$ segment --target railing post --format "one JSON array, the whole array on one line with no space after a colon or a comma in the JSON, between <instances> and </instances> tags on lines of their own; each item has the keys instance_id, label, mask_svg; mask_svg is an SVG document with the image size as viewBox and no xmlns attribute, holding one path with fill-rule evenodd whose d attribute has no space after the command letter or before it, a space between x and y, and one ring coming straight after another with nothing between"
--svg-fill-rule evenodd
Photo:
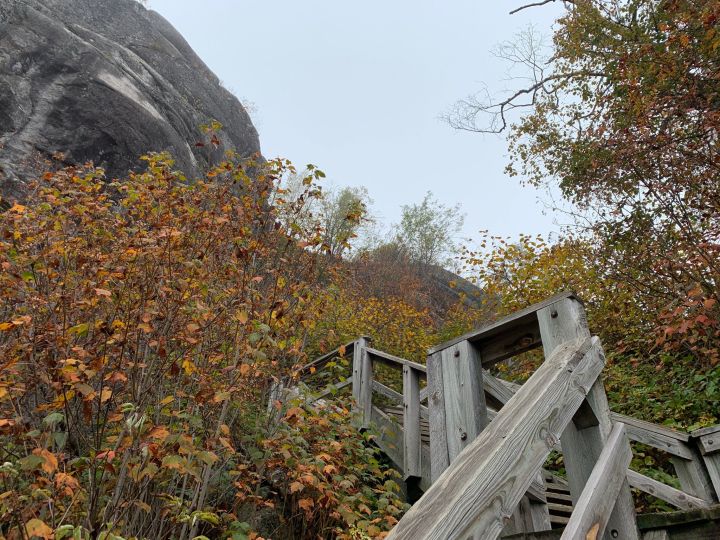
<instances>
[{"instance_id":1,"label":"railing post","mask_svg":"<svg viewBox=\"0 0 720 540\"><path fill-rule=\"evenodd\" d=\"M696 441L706 466L715 494L716 500L720 500L720 425L695 430L691 435Z\"/></svg>"},{"instance_id":2,"label":"railing post","mask_svg":"<svg viewBox=\"0 0 720 540\"><path fill-rule=\"evenodd\" d=\"M352 375L353 379L352 392L355 403L355 409L359 417L359 426L364 429L369 427L372 409L372 362L367 351L367 347L369 343L369 338L362 336L356 341L353 350L353 371Z\"/></svg>"},{"instance_id":3,"label":"railing post","mask_svg":"<svg viewBox=\"0 0 720 540\"><path fill-rule=\"evenodd\" d=\"M561 443L573 503L576 504L611 433L612 425L608 403L601 377L598 378L589 391L586 400L562 434ZM579 338L590 337L584 309L580 301L570 296L537 311L539 326L546 359L550 357L555 349L562 344ZM612 515L609 520L604 537L609 540L616 538L631 540L638 540L638 535L633 500L627 480L623 479ZM602 355L601 347L596 354Z\"/></svg>"},{"instance_id":4,"label":"railing post","mask_svg":"<svg viewBox=\"0 0 720 540\"><path fill-rule=\"evenodd\" d=\"M418 478L422 477L421 460L420 406L420 384L419 372L406 364L403 368L403 409L404 463L404 478L407 482L410 477Z\"/></svg>"},{"instance_id":5,"label":"railing post","mask_svg":"<svg viewBox=\"0 0 720 540\"><path fill-rule=\"evenodd\" d=\"M436 480L461 451L473 441L487 425L487 410L483 388L481 359L469 341L462 341L430 355L427 360L428 370L431 467L431 478Z\"/></svg>"}]
</instances>

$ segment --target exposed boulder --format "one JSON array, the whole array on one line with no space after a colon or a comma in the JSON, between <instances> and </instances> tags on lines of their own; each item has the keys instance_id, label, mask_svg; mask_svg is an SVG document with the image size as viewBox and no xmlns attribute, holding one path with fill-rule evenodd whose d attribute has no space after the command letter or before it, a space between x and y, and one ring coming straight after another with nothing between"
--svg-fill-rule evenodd
<instances>
[{"instance_id":1,"label":"exposed boulder","mask_svg":"<svg viewBox=\"0 0 720 540\"><path fill-rule=\"evenodd\" d=\"M22 198L27 181L46 168L46 161L56 153L64 154L64 162L76 164L92 161L106 169L109 177L117 177L142 167L137 157L148 151L171 151L180 169L190 176L199 175L208 164L221 157L226 149L234 149L246 156L260 152L258 136L249 116L236 97L222 87L218 79L193 51L185 40L164 18L133 0L1 0L0 5L0 194L6 199ZM223 125L219 148L194 146L200 138L199 126L215 119Z\"/></svg>"}]
</instances>

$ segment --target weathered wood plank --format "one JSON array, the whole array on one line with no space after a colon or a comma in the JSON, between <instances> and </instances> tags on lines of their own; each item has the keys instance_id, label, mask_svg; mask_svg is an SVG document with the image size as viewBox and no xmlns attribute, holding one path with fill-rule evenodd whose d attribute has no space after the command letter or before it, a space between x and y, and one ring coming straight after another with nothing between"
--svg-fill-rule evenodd
<instances>
[{"instance_id":1,"label":"weathered wood plank","mask_svg":"<svg viewBox=\"0 0 720 540\"><path fill-rule=\"evenodd\" d=\"M711 427L693 431L692 436L696 442L701 454L713 488L715 493L716 500L720 500L720 426L711 426Z\"/></svg>"},{"instance_id":2,"label":"weathered wood plank","mask_svg":"<svg viewBox=\"0 0 720 540\"><path fill-rule=\"evenodd\" d=\"M628 483L633 487L660 499L680 509L706 508L711 505L707 502L698 498L653 479L632 470L627 470Z\"/></svg>"},{"instance_id":3,"label":"weathered wood plank","mask_svg":"<svg viewBox=\"0 0 720 540\"><path fill-rule=\"evenodd\" d=\"M485 366L490 366L507 359L520 354L534 349L540 347L542 343L538 325L536 318L532 318L526 323L520 324L513 326L511 330L494 336L478 340L473 342L476 346Z\"/></svg>"},{"instance_id":4,"label":"weathered wood plank","mask_svg":"<svg viewBox=\"0 0 720 540\"><path fill-rule=\"evenodd\" d=\"M626 432L628 439L646 444L653 447L667 452L673 455L690 460L693 456L692 449L687 443L691 436L686 433L617 413L611 412L610 417L613 422L620 422L626 424ZM501 405L506 402L510 397L521 386L495 377L484 371L483 381L486 394L486 398L489 402Z\"/></svg>"},{"instance_id":5,"label":"weathered wood plank","mask_svg":"<svg viewBox=\"0 0 720 540\"><path fill-rule=\"evenodd\" d=\"M373 370L372 360L366 347L358 347L361 352L361 360L362 364L360 380L359 402L358 404L361 417L361 427L367 429L370 424L372 413L372 392Z\"/></svg>"},{"instance_id":6,"label":"weathered wood plank","mask_svg":"<svg viewBox=\"0 0 720 540\"><path fill-rule=\"evenodd\" d=\"M364 340L365 343L369 343L372 339L368 336L364 336L359 339L341 346L328 353L317 358L299 369L299 374L302 379L309 377L324 367L328 363L338 356L341 349L345 349L345 356L352 353L354 354L355 345L360 340Z\"/></svg>"},{"instance_id":7,"label":"weathered wood plank","mask_svg":"<svg viewBox=\"0 0 720 540\"><path fill-rule=\"evenodd\" d=\"M360 398L361 380L363 364L363 349L368 346L368 339L365 337L361 337L353 344L352 383L352 393L355 404L356 410L360 403Z\"/></svg>"},{"instance_id":8,"label":"weathered wood plank","mask_svg":"<svg viewBox=\"0 0 720 540\"><path fill-rule=\"evenodd\" d=\"M645 532L643 536L643 540L669 540L670 538L666 530L654 530Z\"/></svg>"},{"instance_id":9,"label":"weathered wood plank","mask_svg":"<svg viewBox=\"0 0 720 540\"><path fill-rule=\"evenodd\" d=\"M377 432L375 442L393 463L398 471L404 470L403 436L402 432L402 428L398 423L394 421L378 407L373 406L371 410L371 424Z\"/></svg>"},{"instance_id":10,"label":"weathered wood plank","mask_svg":"<svg viewBox=\"0 0 720 540\"><path fill-rule=\"evenodd\" d=\"M571 292L563 292L544 301L514 313L508 316L490 324L469 332L459 337L443 343L430 349L429 354L443 350L463 341L477 342L483 340L487 340L505 332L511 332L515 328L521 327L536 320L535 313L539 310L547 306L567 298L576 298L575 294Z\"/></svg>"},{"instance_id":11,"label":"weathered wood plank","mask_svg":"<svg viewBox=\"0 0 720 540\"><path fill-rule=\"evenodd\" d=\"M403 400L403 394L381 383L374 378L372 382L372 387L373 391L390 399L401 404Z\"/></svg>"},{"instance_id":12,"label":"weathered wood plank","mask_svg":"<svg viewBox=\"0 0 720 540\"><path fill-rule=\"evenodd\" d=\"M526 492L553 446L585 398L585 394L602 370L603 358L599 351L600 346L598 338L590 338L561 345L506 405L491 424L455 459L453 463L425 494L403 517L387 538L397 540L414 540L418 538L437 540L465 539L473 535L486 539L497 538L519 502Z\"/></svg>"},{"instance_id":13,"label":"weathered wood plank","mask_svg":"<svg viewBox=\"0 0 720 540\"><path fill-rule=\"evenodd\" d=\"M625 426L621 423L616 423L613 428L578 501L575 505L569 521L562 535L560 540L571 540L589 538L593 539L602 538L621 489L627 482L626 478L627 470L632 458L632 454L625 433Z\"/></svg>"},{"instance_id":14,"label":"weathered wood plank","mask_svg":"<svg viewBox=\"0 0 720 540\"><path fill-rule=\"evenodd\" d=\"M431 481L435 482L449 465L449 459L447 442L444 388L442 368L442 353L438 352L428 356L427 360L428 378L428 399L431 472Z\"/></svg>"},{"instance_id":15,"label":"weathered wood plank","mask_svg":"<svg viewBox=\"0 0 720 540\"><path fill-rule=\"evenodd\" d=\"M498 409L510 400L514 392L500 381L501 380L491 375L487 371L483 370L483 381L484 391L486 395L486 401L493 405Z\"/></svg>"},{"instance_id":16,"label":"weathered wood plank","mask_svg":"<svg viewBox=\"0 0 720 540\"><path fill-rule=\"evenodd\" d=\"M689 434L648 422L616 413L611 413L611 420L614 422L621 422L626 424L626 431L629 439L635 441L651 446L669 453L669 454L687 459L693 459L692 448L687 444L690 438Z\"/></svg>"},{"instance_id":17,"label":"weathered wood plank","mask_svg":"<svg viewBox=\"0 0 720 540\"><path fill-rule=\"evenodd\" d=\"M330 385L317 394L313 395L306 399L306 404L310 405L315 402L344 388L349 385L353 383L352 377L348 377L348 378L335 384Z\"/></svg>"},{"instance_id":18,"label":"weathered wood plank","mask_svg":"<svg viewBox=\"0 0 720 540\"><path fill-rule=\"evenodd\" d=\"M459 455L462 450L472 442L487 425L487 408L483 388L481 359L472 345L468 342L460 342L441 352L441 363L445 408L445 426L447 437L448 454L450 463Z\"/></svg>"},{"instance_id":19,"label":"weathered wood plank","mask_svg":"<svg viewBox=\"0 0 720 540\"><path fill-rule=\"evenodd\" d=\"M419 390L419 372L406 364L403 368L403 396L404 416L403 421L404 443L404 479L406 480L411 477L419 478L422 476L421 459L420 407Z\"/></svg>"},{"instance_id":20,"label":"weathered wood plank","mask_svg":"<svg viewBox=\"0 0 720 540\"><path fill-rule=\"evenodd\" d=\"M590 389L585 402L571 424L567 426L561 437L561 444L573 502L577 502L612 430L609 407L601 378L599 377ZM537 315L546 358L552 355L554 350L566 341L590 336L582 303L573 298L564 298L537 311ZM621 538L629 540L638 540L638 535L633 500L627 480L623 477L623 483L607 527L606 539ZM603 356L602 348L598 347L597 354Z\"/></svg>"},{"instance_id":21,"label":"weathered wood plank","mask_svg":"<svg viewBox=\"0 0 720 540\"><path fill-rule=\"evenodd\" d=\"M684 459L677 457L672 457L671 462L674 467L682 488L686 492L699 498L710 502L714 500L715 498L712 482L699 451L693 448L694 459Z\"/></svg>"},{"instance_id":22,"label":"weathered wood plank","mask_svg":"<svg viewBox=\"0 0 720 540\"><path fill-rule=\"evenodd\" d=\"M424 375L428 369L424 365L399 357L393 355L370 347L365 348L371 356L376 360L395 367L409 366Z\"/></svg>"}]
</instances>

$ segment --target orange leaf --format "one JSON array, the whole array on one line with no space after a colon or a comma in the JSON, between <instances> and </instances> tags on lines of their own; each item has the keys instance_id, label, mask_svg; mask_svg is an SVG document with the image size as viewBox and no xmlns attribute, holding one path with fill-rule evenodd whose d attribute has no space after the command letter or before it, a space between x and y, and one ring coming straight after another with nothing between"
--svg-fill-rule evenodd
<instances>
[{"instance_id":1,"label":"orange leaf","mask_svg":"<svg viewBox=\"0 0 720 540\"><path fill-rule=\"evenodd\" d=\"M149 438L155 439L163 441L171 434L164 426L155 426L148 434Z\"/></svg>"},{"instance_id":2,"label":"orange leaf","mask_svg":"<svg viewBox=\"0 0 720 540\"><path fill-rule=\"evenodd\" d=\"M46 449L34 449L33 454L41 457L44 459L44 463L42 464L42 468L47 474L51 474L58 469L58 462L57 457Z\"/></svg>"},{"instance_id":3,"label":"orange leaf","mask_svg":"<svg viewBox=\"0 0 720 540\"><path fill-rule=\"evenodd\" d=\"M300 499L298 502L298 506L302 509L306 511L308 511L313 508L314 504L313 500L309 498L303 498L305 499Z\"/></svg>"},{"instance_id":4,"label":"orange leaf","mask_svg":"<svg viewBox=\"0 0 720 540\"><path fill-rule=\"evenodd\" d=\"M290 486L290 493L292 494L296 492L301 491L304 489L304 484L300 483L302 482L294 481Z\"/></svg>"},{"instance_id":5,"label":"orange leaf","mask_svg":"<svg viewBox=\"0 0 720 540\"><path fill-rule=\"evenodd\" d=\"M242 364L240 367L240 373L242 376L246 376L250 371L251 369L249 365L247 364Z\"/></svg>"}]
</instances>

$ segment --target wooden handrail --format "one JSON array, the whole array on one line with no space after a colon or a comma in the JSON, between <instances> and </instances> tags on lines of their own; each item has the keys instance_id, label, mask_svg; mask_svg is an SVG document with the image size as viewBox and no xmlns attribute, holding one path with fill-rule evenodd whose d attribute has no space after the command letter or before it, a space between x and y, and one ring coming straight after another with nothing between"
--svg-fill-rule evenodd
<instances>
[{"instance_id":1,"label":"wooden handrail","mask_svg":"<svg viewBox=\"0 0 720 540\"><path fill-rule=\"evenodd\" d=\"M350 355L354 350L356 341L355 340L343 345L342 345L327 353L317 358L311 362L299 368L298 373L301 379L313 374L311 369L313 368L318 371L333 359L339 355L339 351L344 349L344 355Z\"/></svg>"},{"instance_id":2,"label":"wooden handrail","mask_svg":"<svg viewBox=\"0 0 720 540\"><path fill-rule=\"evenodd\" d=\"M581 495L563 532L560 540L595 539L603 538L604 533L622 486L626 479L626 472L632 458L632 454L626 438L624 424L616 423L597 461ZM617 530L610 537L618 537Z\"/></svg>"},{"instance_id":3,"label":"wooden handrail","mask_svg":"<svg viewBox=\"0 0 720 540\"><path fill-rule=\"evenodd\" d=\"M486 539L497 538L505 526L505 522L527 491L551 449L584 400L587 392L601 372L604 362L597 337L566 343L558 347L498 414L494 421L458 456L418 502L405 515L391 532L387 539L398 540L414 540L418 538L441 540L460 538L464 539L478 532Z\"/></svg>"},{"instance_id":4,"label":"wooden handrail","mask_svg":"<svg viewBox=\"0 0 720 540\"><path fill-rule=\"evenodd\" d=\"M393 367L401 368L405 366L409 367L424 375L428 374L426 366L388 353L370 347L366 347L365 350L375 359Z\"/></svg>"},{"instance_id":5,"label":"wooden handrail","mask_svg":"<svg viewBox=\"0 0 720 540\"><path fill-rule=\"evenodd\" d=\"M631 486L681 509L706 508L710 507L710 503L653 479L635 471L628 469L627 474L628 481Z\"/></svg>"}]
</instances>

